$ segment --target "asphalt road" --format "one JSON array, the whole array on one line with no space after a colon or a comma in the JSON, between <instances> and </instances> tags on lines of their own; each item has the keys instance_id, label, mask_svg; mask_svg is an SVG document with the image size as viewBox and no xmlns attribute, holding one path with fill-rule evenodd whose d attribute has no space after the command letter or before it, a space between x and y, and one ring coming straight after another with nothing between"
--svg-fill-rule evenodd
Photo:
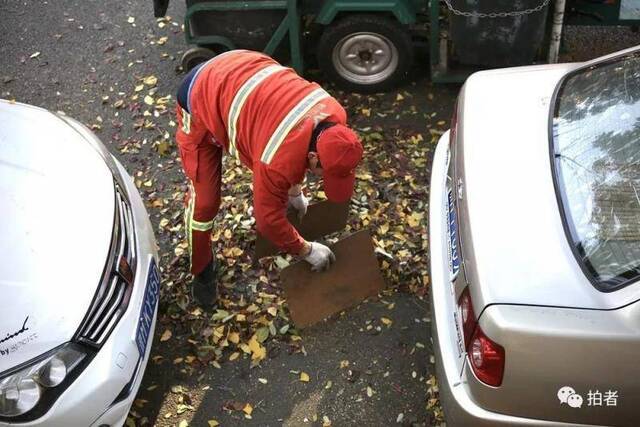
<instances>
[{"instance_id":1,"label":"asphalt road","mask_svg":"<svg viewBox=\"0 0 640 427\"><path fill-rule=\"evenodd\" d=\"M380 300L367 302L301 334L303 346L292 347L290 341L274 340L267 343L269 357L253 369L247 357L221 364L187 363L194 351L193 341L202 333L202 315L181 299L187 278L184 273L184 253L175 248L185 239L179 230L181 199L185 184L173 145L173 99L167 98L167 107L145 115L145 96L158 100L173 94L180 80L179 58L185 46L180 26L185 4L174 0L168 12L172 19L159 24L152 16L151 1L127 1L111 2L78 0L20 1L0 0L0 96L66 113L91 126L137 180L158 233L164 282L157 332L149 365L129 422L135 425L178 425L207 426L211 419L223 425L297 426L302 425L437 425L434 409L427 409L434 374L429 337L429 317L425 296L427 280L419 288L403 286L420 275L405 265L398 267L394 285ZM425 135L422 152L426 159L419 175L418 200L410 200L417 209L426 210L428 159L432 152L430 130L444 131L458 86L434 86L426 79L427 58L420 57L411 81L395 92L365 98L338 92L359 130L379 130L394 139L415 134ZM636 35L626 30L595 30L594 35L571 29L565 58L580 60L638 43ZM416 234L419 247L426 248L426 223ZM162 343L158 337L165 329L173 330L173 337ZM370 114L395 108L404 110L402 114ZM404 152L395 158L402 168L408 162ZM380 325L382 317L393 319L392 326ZM300 372L309 373L309 382L299 381ZM251 403L251 418L246 418L245 403ZM145 77L155 76L158 83L145 84ZM426 254L423 249L420 264L426 266Z\"/></svg>"}]
</instances>

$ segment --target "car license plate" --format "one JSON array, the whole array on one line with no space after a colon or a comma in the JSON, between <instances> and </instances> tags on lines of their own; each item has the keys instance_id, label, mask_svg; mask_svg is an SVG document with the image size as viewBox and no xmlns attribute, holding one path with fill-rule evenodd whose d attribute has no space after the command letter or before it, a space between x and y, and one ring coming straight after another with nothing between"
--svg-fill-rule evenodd
<instances>
[{"instance_id":1,"label":"car license plate","mask_svg":"<svg viewBox=\"0 0 640 427\"><path fill-rule=\"evenodd\" d=\"M149 339L153 331L151 330L155 311L159 299L160 281L160 275L154 259L152 259L149 269L145 291L139 319L136 337L136 343L141 357L144 357Z\"/></svg>"},{"instance_id":2,"label":"car license plate","mask_svg":"<svg viewBox=\"0 0 640 427\"><path fill-rule=\"evenodd\" d=\"M453 191L449 190L448 195L448 212L447 216L449 240L449 264L451 280L455 279L460 269L460 262L458 242L458 234L457 217L455 208Z\"/></svg>"}]
</instances>

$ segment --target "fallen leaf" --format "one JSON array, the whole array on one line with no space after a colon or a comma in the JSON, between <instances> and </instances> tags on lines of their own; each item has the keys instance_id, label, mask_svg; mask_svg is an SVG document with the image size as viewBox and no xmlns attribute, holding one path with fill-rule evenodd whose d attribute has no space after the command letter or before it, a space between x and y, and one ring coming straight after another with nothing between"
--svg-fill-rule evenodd
<instances>
[{"instance_id":1,"label":"fallen leaf","mask_svg":"<svg viewBox=\"0 0 640 427\"><path fill-rule=\"evenodd\" d=\"M143 79L143 83L148 86L150 86L152 87L156 85L158 80L156 76L152 75L151 75L149 76L148 76Z\"/></svg>"},{"instance_id":2,"label":"fallen leaf","mask_svg":"<svg viewBox=\"0 0 640 427\"><path fill-rule=\"evenodd\" d=\"M216 427L220 425L215 419L210 419L212 420L208 420L208 426L211 427Z\"/></svg>"},{"instance_id":3,"label":"fallen leaf","mask_svg":"<svg viewBox=\"0 0 640 427\"><path fill-rule=\"evenodd\" d=\"M309 375L305 372L301 372L300 375L300 381L303 382L309 382L310 380L310 379Z\"/></svg>"},{"instance_id":4,"label":"fallen leaf","mask_svg":"<svg viewBox=\"0 0 640 427\"><path fill-rule=\"evenodd\" d=\"M263 360L266 356L266 348L261 345L257 340L256 334L254 335L249 342L248 346L252 354L251 359L258 361Z\"/></svg>"},{"instance_id":5,"label":"fallen leaf","mask_svg":"<svg viewBox=\"0 0 640 427\"><path fill-rule=\"evenodd\" d=\"M267 327L260 327L256 332L256 337L258 341L258 342L262 343L268 338L269 334L269 328Z\"/></svg>"},{"instance_id":6,"label":"fallen leaf","mask_svg":"<svg viewBox=\"0 0 640 427\"><path fill-rule=\"evenodd\" d=\"M252 411L253 411L253 407L248 403L244 406L243 410L247 415L251 415Z\"/></svg>"},{"instance_id":7,"label":"fallen leaf","mask_svg":"<svg viewBox=\"0 0 640 427\"><path fill-rule=\"evenodd\" d=\"M168 329L166 329L163 333L160 339L161 342L164 342L169 340L172 336L172 332Z\"/></svg>"},{"instance_id":8,"label":"fallen leaf","mask_svg":"<svg viewBox=\"0 0 640 427\"><path fill-rule=\"evenodd\" d=\"M239 333L235 332L233 332L229 334L228 339L231 342L235 344L238 344L240 340L240 337Z\"/></svg>"}]
</instances>

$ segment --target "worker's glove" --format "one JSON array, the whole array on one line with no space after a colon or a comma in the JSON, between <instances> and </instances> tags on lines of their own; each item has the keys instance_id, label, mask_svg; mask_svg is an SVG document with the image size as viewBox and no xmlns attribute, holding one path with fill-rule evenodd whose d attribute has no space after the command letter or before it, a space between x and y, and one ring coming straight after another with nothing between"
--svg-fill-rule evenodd
<instances>
[{"instance_id":1,"label":"worker's glove","mask_svg":"<svg viewBox=\"0 0 640 427\"><path fill-rule=\"evenodd\" d=\"M288 206L293 207L297 212L298 219L301 220L306 214L309 203L308 199L304 195L301 191L297 196L289 196Z\"/></svg>"},{"instance_id":2,"label":"worker's glove","mask_svg":"<svg viewBox=\"0 0 640 427\"><path fill-rule=\"evenodd\" d=\"M311 249L308 255L304 259L312 265L312 271L324 271L328 270L330 266L334 263L336 259L333 253L330 248L322 244L315 242L310 242Z\"/></svg>"}]
</instances>

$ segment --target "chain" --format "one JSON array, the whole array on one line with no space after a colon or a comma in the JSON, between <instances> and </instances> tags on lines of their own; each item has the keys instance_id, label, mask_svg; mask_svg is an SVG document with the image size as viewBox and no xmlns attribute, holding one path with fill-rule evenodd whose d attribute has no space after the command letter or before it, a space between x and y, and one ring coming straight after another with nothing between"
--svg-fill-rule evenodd
<instances>
[{"instance_id":1,"label":"chain","mask_svg":"<svg viewBox=\"0 0 640 427\"><path fill-rule=\"evenodd\" d=\"M454 8L451 2L453 0L444 0L449 10L455 14L461 16L469 18L498 18L513 17L531 14L542 11L550 2L550 0L543 0L541 4L533 8L528 9L520 11L504 12L496 12L486 13L472 12L462 11Z\"/></svg>"}]
</instances>

